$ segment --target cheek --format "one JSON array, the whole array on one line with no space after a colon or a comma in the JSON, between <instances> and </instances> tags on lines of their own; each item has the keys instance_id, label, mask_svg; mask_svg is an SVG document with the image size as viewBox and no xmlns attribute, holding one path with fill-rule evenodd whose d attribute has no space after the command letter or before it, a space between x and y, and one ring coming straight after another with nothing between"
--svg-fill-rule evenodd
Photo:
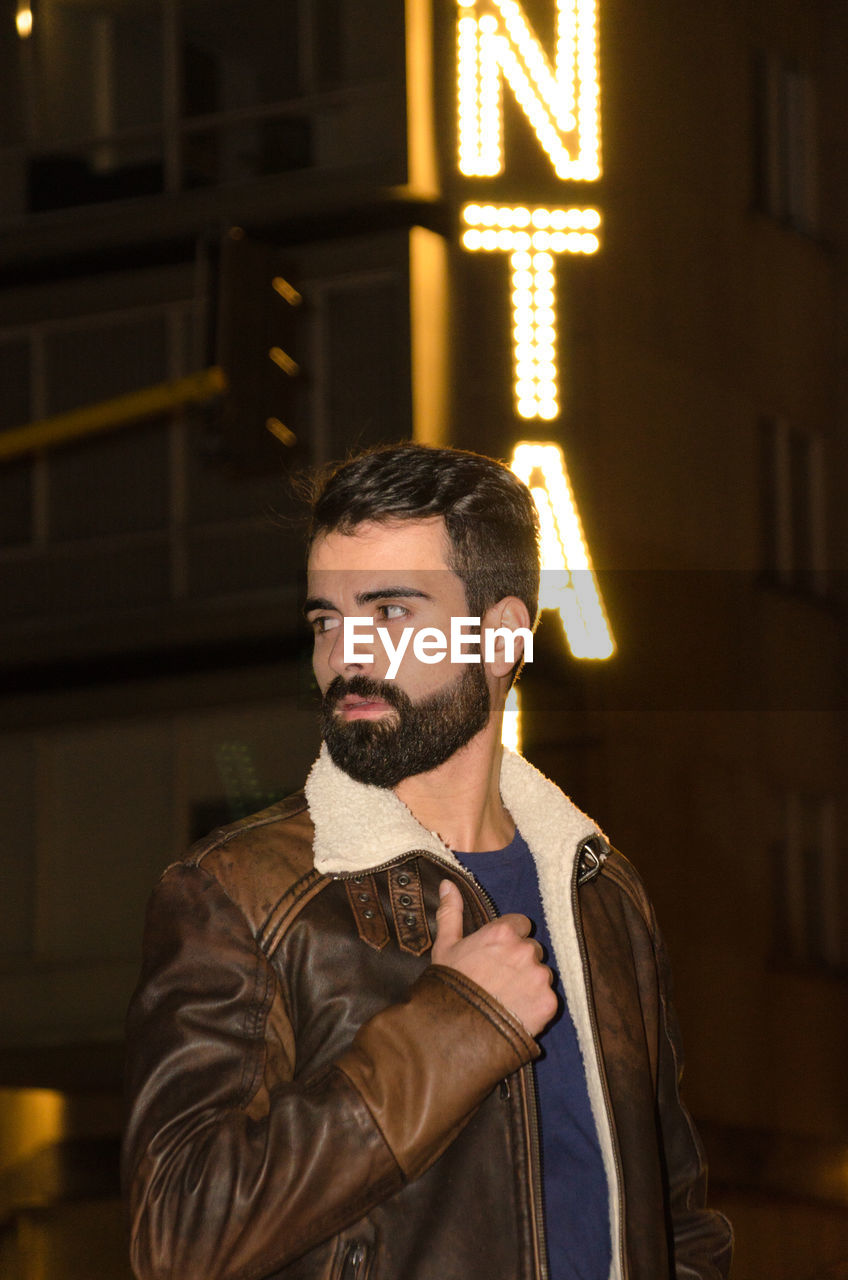
<instances>
[{"instance_id":1,"label":"cheek","mask_svg":"<svg viewBox=\"0 0 848 1280\"><path fill-rule=\"evenodd\" d=\"M322 643L317 636L313 644L312 667L315 678L322 694L332 679L332 673L329 667L329 658L330 648L326 643Z\"/></svg>"}]
</instances>

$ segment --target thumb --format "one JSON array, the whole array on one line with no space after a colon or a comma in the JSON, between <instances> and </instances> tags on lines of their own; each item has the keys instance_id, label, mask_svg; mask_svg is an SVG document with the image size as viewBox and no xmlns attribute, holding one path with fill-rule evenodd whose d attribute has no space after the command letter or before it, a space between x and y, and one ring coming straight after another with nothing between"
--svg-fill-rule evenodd
<instances>
[{"instance_id":1,"label":"thumb","mask_svg":"<svg viewBox=\"0 0 848 1280\"><path fill-rule=\"evenodd\" d=\"M442 947L451 946L463 937L463 901L459 889L450 880L442 880L439 890L441 900L436 915L436 939Z\"/></svg>"}]
</instances>

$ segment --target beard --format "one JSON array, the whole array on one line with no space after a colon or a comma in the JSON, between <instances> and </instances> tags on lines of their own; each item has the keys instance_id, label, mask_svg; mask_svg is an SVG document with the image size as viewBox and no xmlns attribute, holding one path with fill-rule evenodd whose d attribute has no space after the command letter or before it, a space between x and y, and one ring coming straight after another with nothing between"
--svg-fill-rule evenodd
<instances>
[{"instance_id":1,"label":"beard","mask_svg":"<svg viewBox=\"0 0 848 1280\"><path fill-rule=\"evenodd\" d=\"M357 781L384 788L392 788L406 778L436 769L474 737L487 723L490 710L490 697L482 664L470 664L451 684L416 702L390 681L376 681L358 674L346 681L338 675L325 690L322 705L322 735L334 763ZM377 720L361 719L346 721L334 711L336 706L347 694L381 699L394 710Z\"/></svg>"}]
</instances>

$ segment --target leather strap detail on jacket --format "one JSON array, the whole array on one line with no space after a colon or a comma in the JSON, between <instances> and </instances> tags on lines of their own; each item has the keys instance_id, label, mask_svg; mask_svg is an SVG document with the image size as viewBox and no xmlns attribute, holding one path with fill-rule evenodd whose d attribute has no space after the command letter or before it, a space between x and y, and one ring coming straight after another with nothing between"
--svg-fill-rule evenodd
<instances>
[{"instance_id":1,"label":"leather strap detail on jacket","mask_svg":"<svg viewBox=\"0 0 848 1280\"><path fill-rule=\"evenodd\" d=\"M401 949L416 956L420 956L432 946L432 942L424 906L420 875L416 861L411 861L390 869L388 874L390 897L396 932Z\"/></svg>"},{"instance_id":2,"label":"leather strap detail on jacket","mask_svg":"<svg viewBox=\"0 0 848 1280\"><path fill-rule=\"evenodd\" d=\"M382 950L389 938L388 924L379 897L374 875L364 874L345 881L345 886L360 938L370 946L377 950Z\"/></svg>"}]
</instances>

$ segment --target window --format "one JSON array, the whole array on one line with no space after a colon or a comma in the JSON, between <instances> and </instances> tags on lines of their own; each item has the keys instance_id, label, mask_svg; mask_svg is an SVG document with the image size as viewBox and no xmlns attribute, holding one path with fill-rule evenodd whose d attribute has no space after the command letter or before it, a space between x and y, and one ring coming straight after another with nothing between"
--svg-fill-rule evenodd
<instances>
[{"instance_id":1,"label":"window","mask_svg":"<svg viewBox=\"0 0 848 1280\"><path fill-rule=\"evenodd\" d=\"M163 14L158 0L141 0L137 5L104 7L72 5L62 0L46 0L34 10L33 36L20 47L23 94L26 105L27 201L32 212L161 191L164 183L163 156L159 139L163 121Z\"/></svg>"},{"instance_id":2,"label":"window","mask_svg":"<svg viewBox=\"0 0 848 1280\"><path fill-rule=\"evenodd\" d=\"M784 793L777 803L781 829L775 844L775 929L777 958L782 961L835 968L847 961L842 921L842 888L836 835L835 802L831 796L812 795L792 790Z\"/></svg>"},{"instance_id":3,"label":"window","mask_svg":"<svg viewBox=\"0 0 848 1280\"><path fill-rule=\"evenodd\" d=\"M815 231L817 220L815 98L812 76L776 52L760 50L755 58L755 125L756 199L759 210L809 235Z\"/></svg>"},{"instance_id":4,"label":"window","mask_svg":"<svg viewBox=\"0 0 848 1280\"><path fill-rule=\"evenodd\" d=\"M780 418L767 418L761 423L760 438L761 495L763 540L762 562L765 572L770 579L783 585L818 595L826 592L826 548L824 489L824 445L820 434L798 430Z\"/></svg>"},{"instance_id":5,"label":"window","mask_svg":"<svg viewBox=\"0 0 848 1280\"><path fill-rule=\"evenodd\" d=\"M386 0L241 0L137 0L132 4L82 4L77 0L42 0L34 7L31 38L0 43L0 120L0 214L10 216L198 187L237 183L305 168L360 164L385 166L388 180L403 181L405 158L403 95L404 41L403 7Z\"/></svg>"},{"instance_id":6,"label":"window","mask_svg":"<svg viewBox=\"0 0 848 1280\"><path fill-rule=\"evenodd\" d=\"M167 604L175 599L277 588L284 570L280 562L278 534L264 514L280 490L277 476L235 481L201 459L202 415L174 415L142 420L117 430L83 436L36 455L0 461L0 627L64 616L91 618L107 613ZM192 302L180 301L35 324L0 336L0 431L42 416L58 414L156 384L190 369L197 312Z\"/></svg>"},{"instance_id":7,"label":"window","mask_svg":"<svg viewBox=\"0 0 848 1280\"><path fill-rule=\"evenodd\" d=\"M194 602L217 600L229 609L249 596L258 610L293 595L297 536L288 515L293 502L283 481L283 446L258 470L218 456L212 447L223 405L219 402L68 439L54 448L0 462L0 633L15 638L35 629L51 644L67 621L92 630L106 617L125 627L131 611L144 611L145 625L168 627L194 609ZM395 439L411 431L408 282L409 236L402 231L291 248L291 275L305 291L296 352L306 374L294 422L300 448L298 464L342 456L353 447ZM100 403L183 375L209 362L201 336L205 311L203 296L133 304L121 279L122 309L43 319L0 332L0 433L33 420ZM172 289L171 277L154 272L138 281L141 296Z\"/></svg>"}]
</instances>

